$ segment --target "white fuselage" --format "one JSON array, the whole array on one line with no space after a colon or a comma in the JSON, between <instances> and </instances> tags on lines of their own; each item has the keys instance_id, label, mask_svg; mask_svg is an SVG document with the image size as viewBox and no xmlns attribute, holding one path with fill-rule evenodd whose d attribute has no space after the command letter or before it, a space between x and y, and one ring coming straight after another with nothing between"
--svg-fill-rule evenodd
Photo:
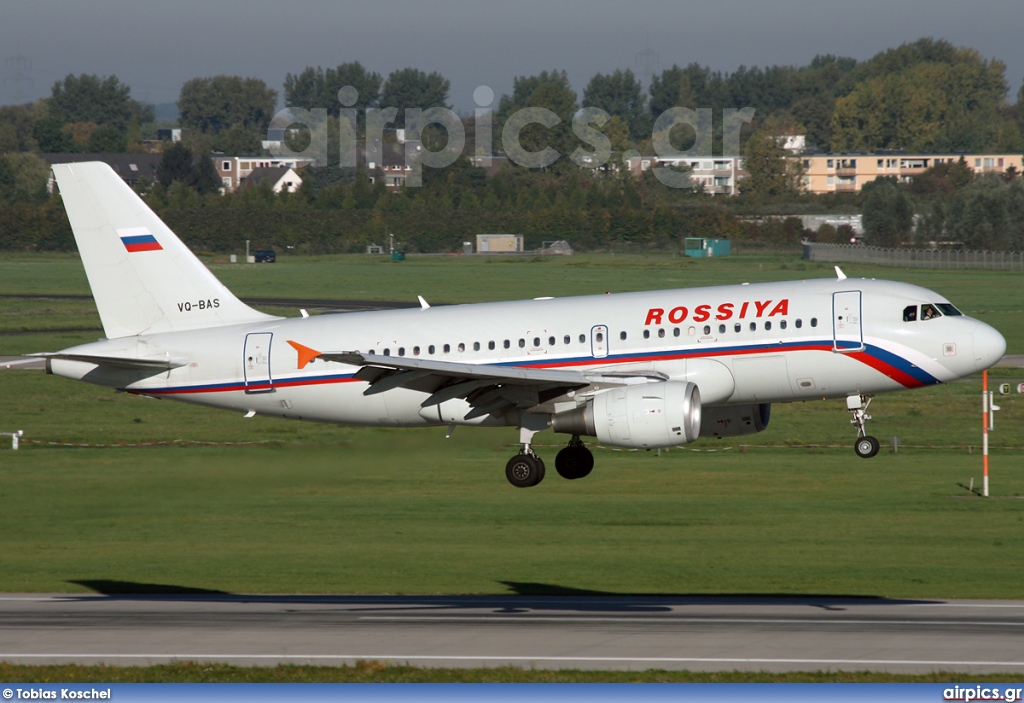
<instances>
[{"instance_id":1,"label":"white fuselage","mask_svg":"<svg viewBox=\"0 0 1024 703\"><path fill-rule=\"evenodd\" d=\"M463 423L460 413L422 404L429 393L404 387L364 396L368 384L354 377L358 367L320 359L301 368L290 340L318 350L355 351L393 357L479 364L654 376L697 383L706 406L783 402L876 394L952 381L993 365L1006 349L1002 336L986 324L958 313L905 321L906 308L949 303L940 295L914 285L859 279L829 279L725 286L289 318L273 318L256 323L110 339L65 350L79 353L145 359L184 359L187 364L167 371L118 369L75 360L51 359L52 373L138 393L265 415L358 425L412 426ZM484 415L465 424L517 424L515 419ZM573 402L566 396L553 412Z\"/></svg>"}]
</instances>

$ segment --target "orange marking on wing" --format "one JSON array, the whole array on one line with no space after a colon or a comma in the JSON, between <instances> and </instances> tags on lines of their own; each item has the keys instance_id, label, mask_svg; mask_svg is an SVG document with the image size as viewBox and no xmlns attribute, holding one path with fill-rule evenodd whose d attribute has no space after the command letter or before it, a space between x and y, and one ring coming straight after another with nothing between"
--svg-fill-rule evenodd
<instances>
[{"instance_id":1,"label":"orange marking on wing","mask_svg":"<svg viewBox=\"0 0 1024 703\"><path fill-rule=\"evenodd\" d=\"M321 352L291 340L287 340L288 344L294 348L297 352L298 357L297 364L298 369L302 369L309 363L321 355Z\"/></svg>"}]
</instances>

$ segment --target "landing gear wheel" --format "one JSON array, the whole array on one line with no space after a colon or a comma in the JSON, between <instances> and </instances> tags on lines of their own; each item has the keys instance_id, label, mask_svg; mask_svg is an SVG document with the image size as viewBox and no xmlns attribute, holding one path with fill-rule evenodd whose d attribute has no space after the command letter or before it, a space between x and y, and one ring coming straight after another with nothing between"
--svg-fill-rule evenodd
<instances>
[{"instance_id":1,"label":"landing gear wheel","mask_svg":"<svg viewBox=\"0 0 1024 703\"><path fill-rule=\"evenodd\" d=\"M592 471L594 464L594 456L581 442L578 446L570 445L561 450L556 456L555 464L557 473L565 479L573 480L586 477Z\"/></svg>"},{"instance_id":2,"label":"landing gear wheel","mask_svg":"<svg viewBox=\"0 0 1024 703\"><path fill-rule=\"evenodd\" d=\"M865 436L857 439L854 446L856 454L862 458L869 458L873 457L878 453L880 446L879 442L874 436Z\"/></svg>"},{"instance_id":3,"label":"landing gear wheel","mask_svg":"<svg viewBox=\"0 0 1024 703\"><path fill-rule=\"evenodd\" d=\"M512 485L521 488L529 487L539 484L545 476L545 465L539 457L527 454L520 454L511 458L506 466L506 477Z\"/></svg>"}]
</instances>

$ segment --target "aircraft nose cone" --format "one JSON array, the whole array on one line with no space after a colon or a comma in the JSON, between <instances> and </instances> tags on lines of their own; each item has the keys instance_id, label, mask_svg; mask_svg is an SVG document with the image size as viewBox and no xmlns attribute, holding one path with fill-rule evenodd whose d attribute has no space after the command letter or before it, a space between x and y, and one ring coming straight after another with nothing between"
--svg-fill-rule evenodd
<instances>
[{"instance_id":1,"label":"aircraft nose cone","mask_svg":"<svg viewBox=\"0 0 1024 703\"><path fill-rule=\"evenodd\" d=\"M1006 342L1003 336L996 330L987 324L979 323L974 332L973 337L974 354L978 369L983 370L992 367L1004 356L1006 349Z\"/></svg>"}]
</instances>

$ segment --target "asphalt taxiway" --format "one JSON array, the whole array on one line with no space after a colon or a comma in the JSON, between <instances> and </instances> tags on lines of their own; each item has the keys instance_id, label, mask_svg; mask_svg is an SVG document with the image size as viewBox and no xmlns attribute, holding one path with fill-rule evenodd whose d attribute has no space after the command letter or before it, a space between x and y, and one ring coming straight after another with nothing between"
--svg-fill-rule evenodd
<instances>
[{"instance_id":1,"label":"asphalt taxiway","mask_svg":"<svg viewBox=\"0 0 1024 703\"><path fill-rule=\"evenodd\" d=\"M507 665L543 669L660 669L772 671L863 670L899 672L1024 673L1024 602L825 598L601 596L501 597L158 595L139 596L0 594L0 660L27 664L62 663L140 665L178 661L222 662L239 665L306 664L336 665L368 660L433 667L486 667Z\"/></svg>"}]
</instances>

